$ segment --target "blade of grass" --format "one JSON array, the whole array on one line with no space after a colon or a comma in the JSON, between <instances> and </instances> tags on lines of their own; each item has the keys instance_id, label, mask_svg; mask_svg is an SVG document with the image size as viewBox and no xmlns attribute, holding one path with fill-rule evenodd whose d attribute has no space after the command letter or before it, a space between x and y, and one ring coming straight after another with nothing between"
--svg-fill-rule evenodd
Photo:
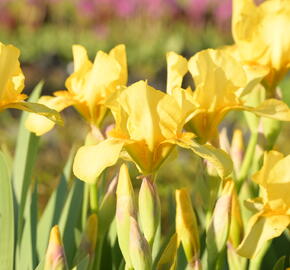
<instances>
[{"instance_id":1,"label":"blade of grass","mask_svg":"<svg viewBox=\"0 0 290 270\"><path fill-rule=\"evenodd\" d=\"M33 269L36 267L37 263L36 240L37 218L37 186L36 183L33 190L29 192L27 197L27 201L24 213L24 228L19 250L19 257L18 255L19 260L16 261L16 269Z\"/></svg>"},{"instance_id":2,"label":"blade of grass","mask_svg":"<svg viewBox=\"0 0 290 270\"><path fill-rule=\"evenodd\" d=\"M37 229L37 249L39 258L42 259L44 255L47 248L50 232L51 228L58 223L60 218L61 214L67 194L67 182L64 176L60 177L60 182L58 186L54 191L51 196L43 213L39 221Z\"/></svg>"},{"instance_id":3,"label":"blade of grass","mask_svg":"<svg viewBox=\"0 0 290 270\"><path fill-rule=\"evenodd\" d=\"M12 187L11 183L10 172L9 173L7 162L2 152L0 152L0 213L0 227L1 231L0 236L0 263L1 269L13 269L14 245L14 221L13 198Z\"/></svg>"},{"instance_id":4,"label":"blade of grass","mask_svg":"<svg viewBox=\"0 0 290 270\"><path fill-rule=\"evenodd\" d=\"M37 248L38 254L40 259L42 259L44 255L47 248L50 232L51 228L58 223L64 206L64 203L67 197L68 192L68 188L67 186L71 176L72 167L73 159L75 152L76 148L72 146L69 157L64 167L62 176L60 178L60 182L58 186L54 191L51 196L41 217L38 224L37 233Z\"/></svg>"}]
</instances>

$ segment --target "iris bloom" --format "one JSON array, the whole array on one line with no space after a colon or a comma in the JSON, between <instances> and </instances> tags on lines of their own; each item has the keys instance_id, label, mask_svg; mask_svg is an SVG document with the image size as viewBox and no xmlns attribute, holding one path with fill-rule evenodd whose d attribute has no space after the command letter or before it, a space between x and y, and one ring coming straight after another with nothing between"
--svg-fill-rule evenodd
<instances>
[{"instance_id":1,"label":"iris bloom","mask_svg":"<svg viewBox=\"0 0 290 270\"><path fill-rule=\"evenodd\" d=\"M238 254L242 256L250 258L255 256L267 241L271 239L279 236L286 230L290 223L290 198L289 194L290 190L290 173L289 169L290 159L290 155L285 157L280 153L276 151L265 152L264 159L263 168L253 176L253 180L259 185L261 197L255 199L247 202L248 207L256 212L249 221L247 232L242 242L238 248Z\"/></svg>"},{"instance_id":2,"label":"iris bloom","mask_svg":"<svg viewBox=\"0 0 290 270\"><path fill-rule=\"evenodd\" d=\"M269 0L265 1L257 7L253 0L234 0L233 4L232 31L235 42L234 49L236 50L240 60L246 64L251 65L261 65L269 68L269 73L266 78L269 87L274 88L278 81L282 79L290 67L290 35L285 33L285 29L290 29L290 6L288 0Z\"/></svg>"},{"instance_id":3,"label":"iris bloom","mask_svg":"<svg viewBox=\"0 0 290 270\"><path fill-rule=\"evenodd\" d=\"M217 136L218 126L228 112L235 110L243 110L252 112L259 116L267 117L284 121L290 121L290 111L287 105L281 101L274 99L270 99L266 100L256 107L251 107L246 105L247 95L261 80L265 74L265 70L259 68L254 72L249 72L227 52L223 50L218 50L208 49L198 53L191 58L188 63L188 68L195 82L195 91L193 92L189 89L186 90L187 95L192 97L188 98L195 108L192 118L188 124L188 128L198 135L200 142L204 143L213 139ZM180 58L179 62L183 62L182 66L175 64L175 68L179 70L179 75L182 77L185 71L184 66L184 59ZM168 64L168 69L173 69L171 62L173 58L167 58Z\"/></svg>"},{"instance_id":4,"label":"iris bloom","mask_svg":"<svg viewBox=\"0 0 290 270\"><path fill-rule=\"evenodd\" d=\"M171 152L175 145L190 149L198 155L211 161L216 167L221 177L223 177L231 172L232 166L231 160L224 152L209 145L199 145L193 139L195 134L183 132L183 127L190 117L195 108L188 102L186 92L176 89L169 95L151 87L144 81L140 81L123 90L120 90L108 104L113 114L116 124L115 128L109 132L107 139L95 145L86 145L80 148L77 153L75 158L73 167L75 175L86 182L93 183L102 172L106 168L115 164L119 158L123 149L126 152L142 173L146 175L154 173L160 166Z\"/></svg>"},{"instance_id":5,"label":"iris bloom","mask_svg":"<svg viewBox=\"0 0 290 270\"><path fill-rule=\"evenodd\" d=\"M49 117L52 121L56 122L61 123L61 119L59 115L56 111L50 109L40 104L32 103L23 101L28 97L24 94L22 94L24 87L24 82L25 78L20 67L20 64L18 59L20 55L20 51L12 45L5 45L0 42L0 111L4 110L8 108L13 108L33 112Z\"/></svg>"},{"instance_id":6,"label":"iris bloom","mask_svg":"<svg viewBox=\"0 0 290 270\"><path fill-rule=\"evenodd\" d=\"M83 116L90 125L94 126L98 126L103 119L107 109L104 105L108 98L115 92L117 88L126 85L127 81L127 67L125 45L120 45L115 47L107 54L101 51L98 51L93 64L89 59L85 48L79 45L73 45L74 71L66 81L66 85L67 91L58 91L54 93L54 96L44 96L40 98L39 102L44 104L60 112L64 109L70 106L74 106L77 111ZM33 114L31 114L26 123L26 127L37 135L42 135L52 129L54 125L54 123L40 116Z\"/></svg>"}]
</instances>

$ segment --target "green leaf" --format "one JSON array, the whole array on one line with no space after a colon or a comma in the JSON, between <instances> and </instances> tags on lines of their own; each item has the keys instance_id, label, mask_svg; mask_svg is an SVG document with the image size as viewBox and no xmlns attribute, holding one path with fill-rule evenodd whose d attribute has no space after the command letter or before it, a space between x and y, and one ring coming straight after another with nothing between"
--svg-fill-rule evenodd
<instances>
[{"instance_id":1,"label":"green leaf","mask_svg":"<svg viewBox=\"0 0 290 270\"><path fill-rule=\"evenodd\" d=\"M2 152L0 152L0 213L0 231L1 229L0 238L0 261L1 269L13 269L14 242L14 218L13 201L13 197L11 181L9 176L10 174L8 169L8 165L6 161Z\"/></svg>"},{"instance_id":2,"label":"green leaf","mask_svg":"<svg viewBox=\"0 0 290 270\"><path fill-rule=\"evenodd\" d=\"M17 232L17 239L21 239L21 237L23 226L23 214L25 206L28 191L31 181L32 173L36 158L39 140L39 138L27 130L24 125L28 114L27 112L23 112L22 115L19 128L17 140L16 151L14 159L12 176L13 174L13 186L18 209L17 210L18 217ZM40 82L35 88L32 93L29 100L32 102L37 100L40 95L43 86L43 82Z\"/></svg>"},{"instance_id":3,"label":"green leaf","mask_svg":"<svg viewBox=\"0 0 290 270\"><path fill-rule=\"evenodd\" d=\"M75 147L73 147L71 151L68 159L63 170L63 174L60 178L60 182L58 186L54 191L51 196L41 217L38 224L37 233L37 249L39 258L43 258L47 248L50 232L51 228L55 225L58 224L64 204L68 191L67 183L68 183L71 175L73 158L75 153Z\"/></svg>"},{"instance_id":4,"label":"green leaf","mask_svg":"<svg viewBox=\"0 0 290 270\"><path fill-rule=\"evenodd\" d=\"M73 268L73 270L87 270L89 265L89 256L88 256L84 258L78 265Z\"/></svg>"},{"instance_id":5,"label":"green leaf","mask_svg":"<svg viewBox=\"0 0 290 270\"><path fill-rule=\"evenodd\" d=\"M36 183L34 189L28 193L27 201L24 214L24 227L22 237L18 251L16 263L16 269L34 269L37 263L36 242L37 217L37 186Z\"/></svg>"},{"instance_id":6,"label":"green leaf","mask_svg":"<svg viewBox=\"0 0 290 270\"><path fill-rule=\"evenodd\" d=\"M279 258L275 264L273 268L273 270L284 270L285 268L284 269L285 265L285 262L286 256L283 256Z\"/></svg>"},{"instance_id":7,"label":"green leaf","mask_svg":"<svg viewBox=\"0 0 290 270\"><path fill-rule=\"evenodd\" d=\"M44 211L39 221L37 231L37 248L38 254L40 259L42 259L46 251L48 243L51 228L58 223L60 218L63 207L67 194L67 182L64 176L62 176L59 184L57 188L53 193L50 198Z\"/></svg>"},{"instance_id":8,"label":"green leaf","mask_svg":"<svg viewBox=\"0 0 290 270\"><path fill-rule=\"evenodd\" d=\"M84 183L76 178L67 198L60 218L59 225L60 231L63 237L63 241L66 257L67 255L67 260L69 267L72 265L73 260L76 250L76 243L74 233L75 229L81 222L81 216L82 202Z\"/></svg>"}]
</instances>

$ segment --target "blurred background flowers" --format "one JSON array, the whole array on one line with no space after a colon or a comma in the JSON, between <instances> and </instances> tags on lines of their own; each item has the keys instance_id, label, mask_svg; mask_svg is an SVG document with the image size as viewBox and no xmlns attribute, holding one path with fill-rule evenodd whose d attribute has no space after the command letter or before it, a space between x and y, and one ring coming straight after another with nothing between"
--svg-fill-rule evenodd
<instances>
[{"instance_id":1,"label":"blurred background flowers","mask_svg":"<svg viewBox=\"0 0 290 270\"><path fill-rule=\"evenodd\" d=\"M93 57L98 49L107 50L120 43L126 44L128 53L129 68L135 66L129 70L131 81L146 78L158 85L165 77L165 53L171 50L189 57L195 52L205 48L214 47L228 43L230 35L231 0L95 0L0 0L0 38L3 43L11 43L20 48L22 54L21 58L26 78L27 89L41 79L45 79L46 83L45 89L50 91L63 88L66 75L64 71L70 72L70 65L66 65L72 60L71 45L77 43L84 45L88 50L90 56Z\"/></svg>"}]
</instances>

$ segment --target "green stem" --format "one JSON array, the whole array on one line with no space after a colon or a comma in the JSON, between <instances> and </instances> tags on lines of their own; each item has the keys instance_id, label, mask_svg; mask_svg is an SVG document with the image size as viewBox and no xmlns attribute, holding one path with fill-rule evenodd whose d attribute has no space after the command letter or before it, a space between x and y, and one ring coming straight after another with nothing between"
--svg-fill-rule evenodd
<instances>
[{"instance_id":1,"label":"green stem","mask_svg":"<svg viewBox=\"0 0 290 270\"><path fill-rule=\"evenodd\" d=\"M82 228L85 228L85 226L87 219L87 212L89 201L89 184L86 183L84 189L84 196L82 208Z\"/></svg>"},{"instance_id":2,"label":"green stem","mask_svg":"<svg viewBox=\"0 0 290 270\"><path fill-rule=\"evenodd\" d=\"M249 173L249 171L251 167L255 151L256 146L258 141L258 132L253 132L251 135L250 140L249 140L245 156L242 164L237 183L237 191L239 192L240 189L244 181L247 177Z\"/></svg>"},{"instance_id":3,"label":"green stem","mask_svg":"<svg viewBox=\"0 0 290 270\"><path fill-rule=\"evenodd\" d=\"M90 190L90 203L91 211L94 213L98 213L98 191L97 184L91 184L89 188Z\"/></svg>"},{"instance_id":4,"label":"green stem","mask_svg":"<svg viewBox=\"0 0 290 270\"><path fill-rule=\"evenodd\" d=\"M263 259L270 246L272 241L268 241L264 246L260 252L258 253L256 257L250 260L249 270L252 270L261 269L261 265L263 261Z\"/></svg>"}]
</instances>

